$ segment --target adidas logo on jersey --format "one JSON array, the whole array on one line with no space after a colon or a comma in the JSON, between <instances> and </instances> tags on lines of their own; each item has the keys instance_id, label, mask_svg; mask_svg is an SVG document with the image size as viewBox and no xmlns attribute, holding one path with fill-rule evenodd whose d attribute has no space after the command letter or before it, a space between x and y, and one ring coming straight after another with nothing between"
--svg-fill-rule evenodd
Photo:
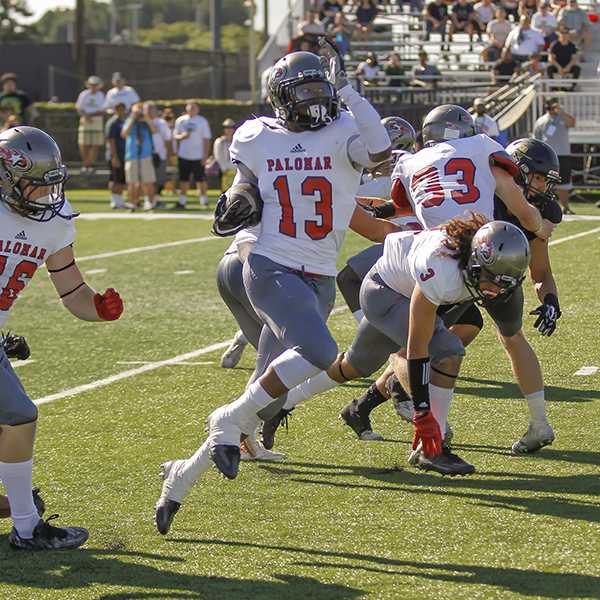
<instances>
[{"instance_id":1,"label":"adidas logo on jersey","mask_svg":"<svg viewBox=\"0 0 600 600\"><path fill-rule=\"evenodd\" d=\"M296 153L307 152L299 142L298 144L291 148L290 152L292 153Z\"/></svg>"},{"instance_id":2,"label":"adidas logo on jersey","mask_svg":"<svg viewBox=\"0 0 600 600\"><path fill-rule=\"evenodd\" d=\"M15 239L22 240L26 240L27 238L27 236L24 230L21 230L15 237Z\"/></svg>"}]
</instances>

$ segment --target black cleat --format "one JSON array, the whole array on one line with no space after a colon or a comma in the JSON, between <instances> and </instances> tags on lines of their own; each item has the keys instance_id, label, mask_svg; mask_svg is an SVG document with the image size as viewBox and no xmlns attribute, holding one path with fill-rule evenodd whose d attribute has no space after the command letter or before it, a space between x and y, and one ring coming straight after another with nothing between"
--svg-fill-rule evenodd
<instances>
[{"instance_id":1,"label":"black cleat","mask_svg":"<svg viewBox=\"0 0 600 600\"><path fill-rule=\"evenodd\" d=\"M238 446L232 445L217 444L210 447L210 456L217 467L222 474L229 479L235 479L238 473L241 456L240 450Z\"/></svg>"},{"instance_id":2,"label":"black cleat","mask_svg":"<svg viewBox=\"0 0 600 600\"><path fill-rule=\"evenodd\" d=\"M430 458L424 455L420 444L417 449L411 452L408 463L419 469L427 471L434 471L443 475L448 475L452 476L459 475L467 475L475 472L475 467L465 461L455 454L453 454L447 446L442 446L442 453L435 457Z\"/></svg>"},{"instance_id":3,"label":"black cleat","mask_svg":"<svg viewBox=\"0 0 600 600\"><path fill-rule=\"evenodd\" d=\"M169 499L161 497L156 505L155 518L156 526L160 534L165 535L168 533L175 515L179 509L181 505L180 503Z\"/></svg>"},{"instance_id":4,"label":"black cleat","mask_svg":"<svg viewBox=\"0 0 600 600\"><path fill-rule=\"evenodd\" d=\"M279 426L285 424L286 430L288 429L288 421L287 417L294 409L288 410L282 408L272 419L266 420L263 422L262 433L262 444L267 450L271 450L274 445L276 431Z\"/></svg>"},{"instance_id":5,"label":"black cleat","mask_svg":"<svg viewBox=\"0 0 600 600\"><path fill-rule=\"evenodd\" d=\"M74 549L84 544L89 537L89 533L86 529L77 527L68 527L64 528L54 527L48 523L59 516L57 515L52 515L45 521L41 519L34 529L32 538L21 538L14 527L11 531L8 538L11 547L15 549L30 550L47 550Z\"/></svg>"},{"instance_id":6,"label":"black cleat","mask_svg":"<svg viewBox=\"0 0 600 600\"><path fill-rule=\"evenodd\" d=\"M340 417L356 434L361 440L372 441L382 441L384 437L377 433L372 431L372 426L368 415L361 413L357 406L358 401L355 399L342 409L340 413Z\"/></svg>"},{"instance_id":7,"label":"black cleat","mask_svg":"<svg viewBox=\"0 0 600 600\"><path fill-rule=\"evenodd\" d=\"M40 488L37 487L32 490L33 501L38 513L41 519L45 511L45 503L40 494Z\"/></svg>"}]
</instances>

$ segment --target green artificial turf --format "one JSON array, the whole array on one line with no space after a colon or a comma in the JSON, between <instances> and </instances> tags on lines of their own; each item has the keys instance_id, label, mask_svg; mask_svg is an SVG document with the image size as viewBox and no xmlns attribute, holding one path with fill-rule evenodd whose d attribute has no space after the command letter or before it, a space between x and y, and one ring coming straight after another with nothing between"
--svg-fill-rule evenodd
<instances>
[{"instance_id":1,"label":"green artificial turf","mask_svg":"<svg viewBox=\"0 0 600 600\"><path fill-rule=\"evenodd\" d=\"M212 409L238 396L253 367L255 352L249 348L236 370L219 369L220 350L198 356L186 364L166 366L41 406L34 475L51 512L61 513L58 523L89 527L91 540L79 551L29 554L10 551L6 537L11 523L0 521L0 599L168 599L283 598L344 600L363 597L413 599L600 598L599 375L574 376L581 366L600 366L598 315L600 247L600 231L551 247L550 253L559 288L563 314L556 334L544 339L532 328L533 317L526 317L525 330L541 360L546 379L550 420L556 431L556 443L531 457L510 457L508 449L527 427L527 412L489 319L479 339L469 347L450 418L455 434L455 451L478 468L473 476L451 479L415 471L406 462L412 431L385 404L372 415L375 429L385 434L386 442L359 442L337 418L340 408L363 389L367 381L353 382L314 399L294 412L289 432L279 431L276 448L287 455L285 463L244 464L236 481L224 481L213 468L199 482L182 507L168 536L159 536L153 524L154 504L160 492L159 464L166 459L189 456L204 439L204 419ZM131 361L160 361L230 339L237 327L217 293L214 270L229 241L213 238L184 245L84 261L79 264L95 288L117 287L125 301L125 314L115 323L82 323L63 310L42 270L17 302L7 325L30 340L33 362L16 370L33 399L140 367ZM154 244L209 236L210 220L79 220L76 253L81 257ZM72 191L73 206L85 213L109 210L106 191ZM347 347L357 326L347 310L331 316L330 326L342 350ZM559 226L553 239L597 229L599 221L569 221ZM343 259L366 245L352 233L343 245ZM573 204L578 214L600 215L592 205ZM536 306L530 283L526 283L527 312ZM211 214L191 208L186 214Z\"/></svg>"}]
</instances>

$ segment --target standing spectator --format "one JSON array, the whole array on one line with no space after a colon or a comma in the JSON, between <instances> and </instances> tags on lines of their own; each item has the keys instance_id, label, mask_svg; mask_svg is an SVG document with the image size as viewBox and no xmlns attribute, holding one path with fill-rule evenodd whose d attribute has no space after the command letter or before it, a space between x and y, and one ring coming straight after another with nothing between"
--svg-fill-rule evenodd
<instances>
[{"instance_id":1,"label":"standing spectator","mask_svg":"<svg viewBox=\"0 0 600 600\"><path fill-rule=\"evenodd\" d=\"M319 15L320 19L324 26L326 30L333 25L336 13L343 12L343 2L340 0L326 0L321 4L321 9Z\"/></svg>"},{"instance_id":2,"label":"standing spectator","mask_svg":"<svg viewBox=\"0 0 600 600\"><path fill-rule=\"evenodd\" d=\"M306 14L306 20L298 24L298 36L315 35L325 35L325 28L323 24L318 19L318 15L317 11L313 10L309 10Z\"/></svg>"},{"instance_id":3,"label":"standing spectator","mask_svg":"<svg viewBox=\"0 0 600 600\"><path fill-rule=\"evenodd\" d=\"M343 12L338 12L335 17L333 26L331 30L331 33L338 48L343 56L347 56L351 54L351 46L350 42L353 29Z\"/></svg>"},{"instance_id":4,"label":"standing spectator","mask_svg":"<svg viewBox=\"0 0 600 600\"><path fill-rule=\"evenodd\" d=\"M144 209L148 210L153 208L154 186L156 179L152 158L153 147L152 137L156 130L147 108L140 103L135 103L132 107L131 113L124 125L120 136L126 140L125 157L125 174L128 190L129 208L133 210L139 207L140 190L144 195Z\"/></svg>"},{"instance_id":5,"label":"standing spectator","mask_svg":"<svg viewBox=\"0 0 600 600\"><path fill-rule=\"evenodd\" d=\"M467 33L469 37L470 49L472 52L472 47L474 28L473 22L474 16L474 9L473 4L469 3L468 0L456 0L452 6L451 11L451 18L448 38L451 43L453 40L453 35L458 32L463 32Z\"/></svg>"},{"instance_id":6,"label":"standing spectator","mask_svg":"<svg viewBox=\"0 0 600 600\"><path fill-rule=\"evenodd\" d=\"M486 30L489 40L489 46L482 51L482 57L487 62L494 62L498 60L507 38L512 28L512 24L506 19L506 12L504 8L496 8L495 17L487 26Z\"/></svg>"},{"instance_id":7,"label":"standing spectator","mask_svg":"<svg viewBox=\"0 0 600 600\"><path fill-rule=\"evenodd\" d=\"M375 52L368 52L364 61L359 63L356 69L356 75L363 84L367 86L372 85L377 85L380 71L380 67Z\"/></svg>"},{"instance_id":8,"label":"standing spectator","mask_svg":"<svg viewBox=\"0 0 600 600\"><path fill-rule=\"evenodd\" d=\"M186 113L178 118L175 125L174 137L178 142L178 163L180 191L178 204L174 207L180 209L185 208L187 199L186 195L189 188L189 181L192 176L200 195L200 205L204 207L208 206L207 185L204 169L204 161L209 153L212 134L207 120L199 114L199 107L197 103L191 102L186 105Z\"/></svg>"},{"instance_id":9,"label":"standing spectator","mask_svg":"<svg viewBox=\"0 0 600 600\"><path fill-rule=\"evenodd\" d=\"M485 106L485 101L482 97L475 100L473 105L477 114L474 119L475 129L476 133L485 134L496 141L500 134L498 126L495 120L486 113Z\"/></svg>"},{"instance_id":10,"label":"standing spectator","mask_svg":"<svg viewBox=\"0 0 600 600\"><path fill-rule=\"evenodd\" d=\"M519 22L519 26L513 29L509 34L504 46L510 49L514 60L520 63L524 62L530 59L531 55L542 52L545 44L543 35L538 31L531 28L531 18L527 15L521 15Z\"/></svg>"},{"instance_id":11,"label":"standing spectator","mask_svg":"<svg viewBox=\"0 0 600 600\"><path fill-rule=\"evenodd\" d=\"M359 36L362 40L367 40L370 34L373 30L373 24L378 12L378 9L372 0L361 0L356 12L356 20L358 24L357 28Z\"/></svg>"},{"instance_id":12,"label":"standing spectator","mask_svg":"<svg viewBox=\"0 0 600 600\"><path fill-rule=\"evenodd\" d=\"M17 116L21 124L27 125L29 118L29 111L32 103L28 95L23 91L17 88L17 77L15 73L4 73L0 79L2 86L2 92L0 92L0 110L6 111L7 117L11 114Z\"/></svg>"},{"instance_id":13,"label":"standing spectator","mask_svg":"<svg viewBox=\"0 0 600 600\"><path fill-rule=\"evenodd\" d=\"M446 27L448 20L448 9L442 0L433 0L426 5L423 13L426 29L425 40L429 41L431 32L440 34L442 43L441 49L444 50L444 44L446 37ZM445 49L449 51L449 46L446 44Z\"/></svg>"},{"instance_id":14,"label":"standing spectator","mask_svg":"<svg viewBox=\"0 0 600 600\"><path fill-rule=\"evenodd\" d=\"M153 208L163 208L160 204L160 194L165 185L167 178L167 162L172 150L172 132L168 124L159 114L158 108L154 102L144 102L144 108L156 130L152 135L153 151L152 158L155 171L156 181L155 196L153 200Z\"/></svg>"},{"instance_id":15,"label":"standing spectator","mask_svg":"<svg viewBox=\"0 0 600 600\"><path fill-rule=\"evenodd\" d=\"M557 188L558 197L564 214L574 214L569 205L569 196L571 187L571 152L568 129L574 127L576 123L576 118L562 110L558 98L550 98L545 105L546 113L537 120L534 126L533 137L546 143L552 147L558 156L560 164L560 173L561 183Z\"/></svg>"},{"instance_id":16,"label":"standing spectator","mask_svg":"<svg viewBox=\"0 0 600 600\"><path fill-rule=\"evenodd\" d=\"M413 79L411 84L422 87L435 87L441 78L441 73L436 66L428 64L428 54L423 49L418 53L419 65L414 65L412 72Z\"/></svg>"},{"instance_id":17,"label":"standing spectator","mask_svg":"<svg viewBox=\"0 0 600 600\"><path fill-rule=\"evenodd\" d=\"M105 126L105 133L109 171L109 177L108 188L111 193L111 208L116 209L126 208L122 195L126 185L125 172L125 150L126 144L125 140L121 135L122 130L125 122L126 108L124 103L120 102L114 107L114 114L107 122Z\"/></svg>"},{"instance_id":18,"label":"standing spectator","mask_svg":"<svg viewBox=\"0 0 600 600\"><path fill-rule=\"evenodd\" d=\"M393 51L389 56L388 60L384 66L383 70L387 78L387 85L389 86L398 87L403 85L404 81L405 68L402 65L401 59L399 54Z\"/></svg>"},{"instance_id":19,"label":"standing spectator","mask_svg":"<svg viewBox=\"0 0 600 600\"><path fill-rule=\"evenodd\" d=\"M519 64L512 56L510 49L511 48L505 47L502 51L500 60L495 63L492 72L492 81L494 85L500 84L503 85L509 82L514 76L518 74L520 69Z\"/></svg>"},{"instance_id":20,"label":"standing spectator","mask_svg":"<svg viewBox=\"0 0 600 600\"><path fill-rule=\"evenodd\" d=\"M117 103L122 102L125 106L128 114L133 104L140 102L140 97L133 87L126 85L126 81L118 71L112 74L112 81L113 87L106 93L105 108L107 112L112 113Z\"/></svg>"},{"instance_id":21,"label":"standing spectator","mask_svg":"<svg viewBox=\"0 0 600 600\"><path fill-rule=\"evenodd\" d=\"M592 39L592 32L590 28L586 12L578 6L577 0L569 0L567 6L560 9L557 15L558 25L564 25L567 29L572 31L571 40L577 46L582 49L581 61L584 62L585 60L584 54L590 50Z\"/></svg>"},{"instance_id":22,"label":"standing spectator","mask_svg":"<svg viewBox=\"0 0 600 600\"><path fill-rule=\"evenodd\" d=\"M174 137L174 130L176 118L173 109L167 106L162 113L162 117L167 124L171 133L171 141L168 146L168 165L172 166L176 166L177 162L177 143ZM164 189L171 193L175 191L175 182L169 177L169 173L167 169L167 181L165 182Z\"/></svg>"},{"instance_id":23,"label":"standing spectator","mask_svg":"<svg viewBox=\"0 0 600 600\"><path fill-rule=\"evenodd\" d=\"M231 118L227 118L222 122L223 134L216 139L213 145L213 156L218 164L220 172L220 188L222 192L226 190L231 186L236 170L235 166L231 160L229 150L235 129L235 123Z\"/></svg>"},{"instance_id":24,"label":"standing spectator","mask_svg":"<svg viewBox=\"0 0 600 600\"><path fill-rule=\"evenodd\" d=\"M91 173L99 150L104 141L103 130L103 120L105 96L101 90L103 81L98 77L93 75L86 80L86 89L80 93L76 102L76 108L80 118L78 132L78 142L81 158L83 162L82 173Z\"/></svg>"},{"instance_id":25,"label":"standing spectator","mask_svg":"<svg viewBox=\"0 0 600 600\"><path fill-rule=\"evenodd\" d=\"M547 68L548 77L552 79L556 76L563 78L570 76L573 80L577 80L581 74L581 69L577 62L577 47L570 41L568 29L564 25L559 28L558 40L550 47L548 56L549 64ZM576 84L575 81L572 85L571 91L575 90Z\"/></svg>"},{"instance_id":26,"label":"standing spectator","mask_svg":"<svg viewBox=\"0 0 600 600\"><path fill-rule=\"evenodd\" d=\"M556 30L557 28L557 20L555 15L551 13L549 9L550 5L546 0L543 0L538 6L538 11L533 14L531 21L532 28L541 32L544 37L546 47L549 47L557 38Z\"/></svg>"}]
</instances>

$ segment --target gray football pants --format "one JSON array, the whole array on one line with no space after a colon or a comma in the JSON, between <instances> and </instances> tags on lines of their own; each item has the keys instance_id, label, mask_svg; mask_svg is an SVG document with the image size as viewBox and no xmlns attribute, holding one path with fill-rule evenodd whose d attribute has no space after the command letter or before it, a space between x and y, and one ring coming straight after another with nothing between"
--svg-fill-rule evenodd
<instances>
[{"instance_id":1,"label":"gray football pants","mask_svg":"<svg viewBox=\"0 0 600 600\"><path fill-rule=\"evenodd\" d=\"M223 256L217 268L217 284L220 295L234 317L239 327L252 346L257 349L263 324L251 304L245 289L243 279L243 263L237 252Z\"/></svg>"},{"instance_id":2,"label":"gray football pants","mask_svg":"<svg viewBox=\"0 0 600 600\"><path fill-rule=\"evenodd\" d=\"M4 351L0 349L0 426L4 425L13 426L20 425L32 422L37 419L37 408L28 396L21 382L12 367Z\"/></svg>"},{"instance_id":3,"label":"gray football pants","mask_svg":"<svg viewBox=\"0 0 600 600\"><path fill-rule=\"evenodd\" d=\"M347 361L363 376L368 376L380 369L388 360L390 354L395 353L406 346L408 338L410 299L389 288L380 277L374 267L366 276L361 287L360 298L361 307L365 315L346 354ZM464 356L465 352L460 338L448 330L440 317L436 317L435 329L429 345L429 351L432 362L454 355ZM465 302L465 309L470 305Z\"/></svg>"},{"instance_id":4,"label":"gray football pants","mask_svg":"<svg viewBox=\"0 0 600 600\"><path fill-rule=\"evenodd\" d=\"M326 322L335 302L335 278L331 276L312 276L279 264L263 256L251 253L244 265L243 271L244 283L248 296L257 315L265 324L262 329L258 346L256 367L253 379L259 378L266 370L270 363L287 349L293 349L311 364L325 371L337 357L337 345L328 329ZM279 398L260 413L261 418L269 418L281 408L286 398Z\"/></svg>"}]
</instances>

